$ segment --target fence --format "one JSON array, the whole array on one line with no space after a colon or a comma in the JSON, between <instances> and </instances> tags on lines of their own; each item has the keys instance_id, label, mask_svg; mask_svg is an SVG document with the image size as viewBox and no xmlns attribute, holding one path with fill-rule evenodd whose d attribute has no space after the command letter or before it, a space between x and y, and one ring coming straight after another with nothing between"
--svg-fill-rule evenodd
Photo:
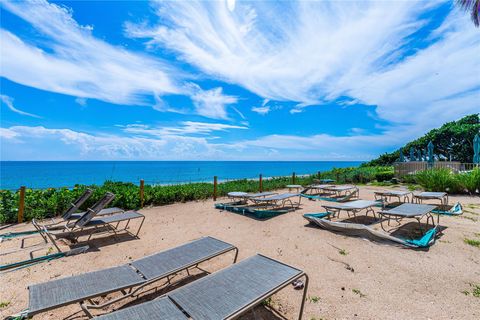
<instances>
[{"instance_id":1,"label":"fence","mask_svg":"<svg viewBox=\"0 0 480 320\"><path fill-rule=\"evenodd\" d=\"M463 163L456 161L435 161L433 164L428 162L422 161L413 161L409 162L395 162L394 167L395 177L401 177L407 175L414 174L420 171L435 168L446 168L451 170L452 172L457 173L473 170L476 167L478 167L478 164L470 163Z\"/></svg>"}]
</instances>

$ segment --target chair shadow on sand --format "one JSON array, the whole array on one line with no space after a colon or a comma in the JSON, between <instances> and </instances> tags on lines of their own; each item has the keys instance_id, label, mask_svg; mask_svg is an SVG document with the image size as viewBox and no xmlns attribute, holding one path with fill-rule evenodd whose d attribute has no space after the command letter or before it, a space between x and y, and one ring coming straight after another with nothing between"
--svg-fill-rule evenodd
<instances>
[{"instance_id":1,"label":"chair shadow on sand","mask_svg":"<svg viewBox=\"0 0 480 320\"><path fill-rule=\"evenodd\" d=\"M228 210L224 209L220 209L219 213L234 214L242 216L258 221L262 222L270 220L289 213L294 212L301 209L301 207L296 207L286 206L284 207L272 210L286 210L286 212L279 213L275 215L260 218L255 215L256 214L245 211L244 213L238 211L238 212ZM256 208L260 208L262 207L258 207Z\"/></svg>"},{"instance_id":2,"label":"chair shadow on sand","mask_svg":"<svg viewBox=\"0 0 480 320\"><path fill-rule=\"evenodd\" d=\"M393 227L395 228L390 234L395 237L410 239L420 238L426 231L432 228L432 226L425 223L420 223L411 221L398 227ZM437 225L437 232L436 236L437 240L443 236L443 231L447 229L448 227L440 225Z\"/></svg>"},{"instance_id":3,"label":"chair shadow on sand","mask_svg":"<svg viewBox=\"0 0 480 320\"><path fill-rule=\"evenodd\" d=\"M62 241L68 244L72 248L80 246L89 245L89 251L100 251L100 248L125 242L130 241L136 240L139 238L129 232L122 231L117 233L112 232L108 227L102 227L99 231L95 233L90 239L83 237L88 235L88 231L80 231L75 234L80 235L79 240L72 243L68 233L63 234L59 234L55 237L58 241Z\"/></svg>"}]
</instances>

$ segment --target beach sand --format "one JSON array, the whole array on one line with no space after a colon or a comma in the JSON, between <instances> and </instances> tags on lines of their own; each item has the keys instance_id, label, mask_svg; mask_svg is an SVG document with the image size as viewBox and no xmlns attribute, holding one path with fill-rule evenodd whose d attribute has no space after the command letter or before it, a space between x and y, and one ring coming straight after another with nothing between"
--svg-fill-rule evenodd
<instances>
[{"instance_id":1,"label":"beach sand","mask_svg":"<svg viewBox=\"0 0 480 320\"><path fill-rule=\"evenodd\" d=\"M480 284L480 249L464 243L465 238L480 240L480 197L450 196L450 203L460 201L468 211L459 217L440 217L440 225L446 227L440 239L427 251L417 251L337 234L308 225L302 214L323 211L320 201L302 200L302 209L264 221L212 208L213 200L183 203L142 209L146 219L139 239L133 239L129 236L108 237L98 234L91 243L92 249L87 253L39 264L0 276L1 287L0 296L2 318L28 307L28 285L126 263L134 259L176 246L203 236L213 236L239 247L239 260L261 253L304 270L311 278L303 319L480 319L480 298L472 295L472 283ZM271 304L289 319L295 319L302 293L289 286L274 296ZM86 319L77 303L38 315L34 319ZM229 254L206 263L202 266L210 271L216 271L231 264L233 255ZM245 319L280 319L264 307L256 307L255 312L246 314ZM373 190L386 188L365 186L360 191L361 199L373 199ZM0 244L0 249L4 252L18 246L19 240L11 240ZM27 223L1 231L17 231L31 228ZM106 311L137 303L131 300L113 306ZM142 300L152 299L161 294L161 290L157 293L150 291ZM30 244L39 243L39 237L27 239ZM43 248L40 252L44 254L49 248ZM182 283L192 280L188 277ZM471 204L478 205L472 209Z\"/></svg>"}]
</instances>

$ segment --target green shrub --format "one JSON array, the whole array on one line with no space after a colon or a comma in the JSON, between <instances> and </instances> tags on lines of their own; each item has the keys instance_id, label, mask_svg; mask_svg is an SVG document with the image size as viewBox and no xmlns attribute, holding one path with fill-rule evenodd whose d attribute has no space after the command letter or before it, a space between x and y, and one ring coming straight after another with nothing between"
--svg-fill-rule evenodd
<instances>
[{"instance_id":1,"label":"green shrub","mask_svg":"<svg viewBox=\"0 0 480 320\"><path fill-rule=\"evenodd\" d=\"M457 193L461 192L462 188L458 181L457 177L449 169L443 168L437 168L421 171L416 174L416 179L417 183L421 185L425 190L430 191L442 192Z\"/></svg>"},{"instance_id":2,"label":"green shrub","mask_svg":"<svg viewBox=\"0 0 480 320\"><path fill-rule=\"evenodd\" d=\"M456 176L457 182L460 187L464 192L472 194L479 193L480 193L480 168L476 168L470 172L463 173L459 174Z\"/></svg>"},{"instance_id":3,"label":"green shrub","mask_svg":"<svg viewBox=\"0 0 480 320\"><path fill-rule=\"evenodd\" d=\"M376 173L375 177L378 182L389 181L393 179L394 177L394 172L378 172L380 173Z\"/></svg>"}]
</instances>

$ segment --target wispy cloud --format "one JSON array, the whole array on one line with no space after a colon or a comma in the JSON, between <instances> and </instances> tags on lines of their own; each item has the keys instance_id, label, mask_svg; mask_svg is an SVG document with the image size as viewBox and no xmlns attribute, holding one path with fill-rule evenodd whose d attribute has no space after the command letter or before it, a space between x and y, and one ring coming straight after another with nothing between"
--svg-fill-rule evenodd
<instances>
[{"instance_id":1,"label":"wispy cloud","mask_svg":"<svg viewBox=\"0 0 480 320\"><path fill-rule=\"evenodd\" d=\"M127 125L124 129L124 131L129 133L149 135L154 136L161 137L169 135L206 135L216 131L225 131L233 129L238 129L245 130L249 128L245 126L240 126L218 123L209 123L188 121L180 122L180 125L171 127L167 126L161 127L152 127L148 125L136 124Z\"/></svg>"},{"instance_id":2,"label":"wispy cloud","mask_svg":"<svg viewBox=\"0 0 480 320\"><path fill-rule=\"evenodd\" d=\"M107 43L94 37L91 32L91 27L80 26L72 17L70 12L64 7L41 0L35 1L1 1L2 8L16 15L29 23L44 36L37 44L32 38L27 43L12 32L2 29L0 35L2 42L0 53L1 76L21 84L48 91L71 95L82 98L93 98L117 104L144 104L146 95L170 93L178 93L182 91L177 81L182 74L181 70L173 70L171 66L161 60L138 53L134 53Z\"/></svg>"},{"instance_id":3,"label":"wispy cloud","mask_svg":"<svg viewBox=\"0 0 480 320\"><path fill-rule=\"evenodd\" d=\"M87 100L88 99L84 98L77 97L75 100L76 103L83 107L87 105Z\"/></svg>"},{"instance_id":4,"label":"wispy cloud","mask_svg":"<svg viewBox=\"0 0 480 320\"><path fill-rule=\"evenodd\" d=\"M146 38L150 47L166 47L177 51L182 58L207 73L241 85L263 97L275 100L297 101L310 104L326 98L333 99L346 90L345 85L350 80L387 66L405 43L407 38L424 23L417 19L428 5L420 2L373 2L349 3L347 8L343 2L291 2L278 5L274 2L241 2L228 6L223 2L180 1L176 2L155 2L155 11L159 18L157 24L153 26L126 24L126 35L137 38Z\"/></svg>"},{"instance_id":5,"label":"wispy cloud","mask_svg":"<svg viewBox=\"0 0 480 320\"><path fill-rule=\"evenodd\" d=\"M14 99L6 95L1 94L0 96L0 100L7 108L16 113L22 115L38 118L42 118L40 116L30 113L25 112L16 108L13 104Z\"/></svg>"},{"instance_id":6,"label":"wispy cloud","mask_svg":"<svg viewBox=\"0 0 480 320\"><path fill-rule=\"evenodd\" d=\"M190 92L190 96L192 100L196 110L197 114L207 117L217 119L228 119L227 106L233 104L237 103L237 98L229 95L224 95L222 92L223 88L219 87L209 90L202 90L198 85L194 84L189 85Z\"/></svg>"},{"instance_id":7,"label":"wispy cloud","mask_svg":"<svg viewBox=\"0 0 480 320\"><path fill-rule=\"evenodd\" d=\"M290 2L279 5L274 2L239 2L226 4L222 2L181 1L177 2L155 2L154 8L159 20L154 25L126 23L125 30L130 37L145 39L149 47L169 48L177 52L181 58L211 76L237 84L267 99L298 102L290 113L302 112L305 107L340 100L377 106L378 117L396 123L415 123L425 129L452 119L452 112L442 112L440 117L429 116L439 112L441 105L459 115L478 111L479 81L479 67L478 50L480 43L478 33L458 10L452 8L450 14L437 29L432 29L433 11L447 2L403 1L388 2L374 1L352 2ZM253 108L254 113L267 114L270 110L267 106ZM456 95L463 95L462 106L457 105ZM417 33L423 27L423 33Z\"/></svg>"},{"instance_id":8,"label":"wispy cloud","mask_svg":"<svg viewBox=\"0 0 480 320\"><path fill-rule=\"evenodd\" d=\"M264 99L261 106L259 107L252 107L251 110L252 111L257 113L261 115L265 115L272 111L272 110L276 110L281 109L281 108L282 107L277 105L273 106L267 104L271 101L268 99Z\"/></svg>"}]
</instances>

